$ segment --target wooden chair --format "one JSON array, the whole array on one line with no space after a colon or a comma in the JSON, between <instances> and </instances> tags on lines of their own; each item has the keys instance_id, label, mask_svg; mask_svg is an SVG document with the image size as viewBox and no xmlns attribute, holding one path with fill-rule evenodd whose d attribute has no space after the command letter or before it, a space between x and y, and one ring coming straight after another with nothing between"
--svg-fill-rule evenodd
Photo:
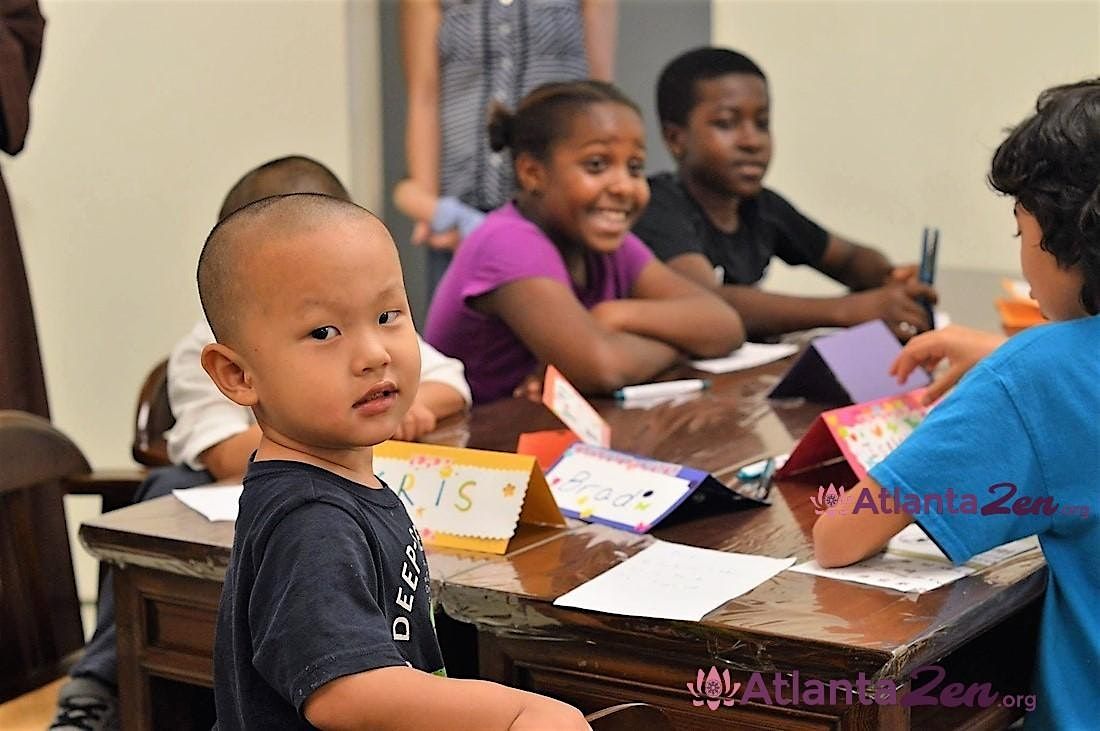
<instances>
[{"instance_id":1,"label":"wooden chair","mask_svg":"<svg viewBox=\"0 0 1100 731\"><path fill-rule=\"evenodd\" d=\"M594 731L674 731L674 727L668 717L660 708L644 703L626 703L603 709L587 715L586 719Z\"/></svg>"},{"instance_id":2,"label":"wooden chair","mask_svg":"<svg viewBox=\"0 0 1100 731\"><path fill-rule=\"evenodd\" d=\"M0 411L0 597L0 698L0 703L42 686L64 675L84 645L79 602L74 576L62 496L70 492L134 492L141 476L135 473L107 475L94 474L79 448L46 419L19 411Z\"/></svg>"},{"instance_id":3,"label":"wooden chair","mask_svg":"<svg viewBox=\"0 0 1100 731\"><path fill-rule=\"evenodd\" d=\"M135 416L132 455L137 462L148 467L171 465L168 455L165 434L176 423L168 400L167 379L167 359L156 364L146 377L139 393Z\"/></svg>"}]
</instances>

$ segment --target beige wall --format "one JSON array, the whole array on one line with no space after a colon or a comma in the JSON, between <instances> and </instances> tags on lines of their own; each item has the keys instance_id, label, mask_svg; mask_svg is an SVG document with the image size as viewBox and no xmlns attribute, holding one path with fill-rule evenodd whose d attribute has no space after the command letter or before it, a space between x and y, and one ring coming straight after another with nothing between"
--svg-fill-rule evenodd
<instances>
[{"instance_id":1,"label":"beige wall","mask_svg":"<svg viewBox=\"0 0 1100 731\"><path fill-rule=\"evenodd\" d=\"M377 64L365 67L377 45L374 5L360 2L353 10L344 0L243 2L231 0L43 0L48 22L43 63L34 95L31 133L25 153L4 165L19 224L36 310L54 421L78 443L96 467L128 466L134 402L141 379L201 314L193 281L195 261L226 191L242 172L259 162L288 153L309 154L329 164L369 206L377 206L381 182L376 125L370 122L378 107ZM348 80L356 81L354 105Z\"/></svg>"},{"instance_id":2,"label":"beige wall","mask_svg":"<svg viewBox=\"0 0 1100 731\"><path fill-rule=\"evenodd\" d=\"M802 210L836 233L880 247L895 261L915 261L922 225L933 224L941 228L940 266L1019 271L1009 203L991 193L984 180L992 151L1003 137L1003 129L1024 117L1042 88L1100 73L1100 2L960 2L956 1L764 2L714 0L713 43L745 51L765 69L771 85L776 155L766 183L789 197ZM822 277L776 265L767 286L784 291L823 291Z\"/></svg>"},{"instance_id":3,"label":"beige wall","mask_svg":"<svg viewBox=\"0 0 1100 731\"><path fill-rule=\"evenodd\" d=\"M133 411L138 387L148 370L201 315L193 278L198 252L229 186L249 167L283 154L307 154L329 164L364 204L377 209L381 190L377 16L375 0L40 0L48 20L43 63L33 98L33 120L27 147L17 159L3 162L19 226L35 305L53 420L76 441L96 468L130 465ZM66 497L81 596L88 601L95 596L96 565L74 540L79 523L99 511L96 498Z\"/></svg>"}]
</instances>

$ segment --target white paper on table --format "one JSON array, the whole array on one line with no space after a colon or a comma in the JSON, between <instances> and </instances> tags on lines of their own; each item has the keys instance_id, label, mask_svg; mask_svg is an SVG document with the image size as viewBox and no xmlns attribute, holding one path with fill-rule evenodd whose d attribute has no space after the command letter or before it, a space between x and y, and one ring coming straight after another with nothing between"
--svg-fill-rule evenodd
<instances>
[{"instance_id":1,"label":"white paper on table","mask_svg":"<svg viewBox=\"0 0 1100 731\"><path fill-rule=\"evenodd\" d=\"M731 372L748 369L782 359L797 352L799 346L789 343L767 344L746 342L737 350L725 357L713 359L692 361L692 366L697 369L716 374Z\"/></svg>"},{"instance_id":2,"label":"white paper on table","mask_svg":"<svg viewBox=\"0 0 1100 731\"><path fill-rule=\"evenodd\" d=\"M237 517L239 508L239 500L244 487L240 485L213 485L173 490L171 494L190 508L198 512L211 521L235 521Z\"/></svg>"},{"instance_id":3,"label":"white paper on table","mask_svg":"<svg viewBox=\"0 0 1100 731\"><path fill-rule=\"evenodd\" d=\"M951 564L950 560L928 536L918 524L912 523L892 538L887 545L887 553L931 560ZM1038 537L1029 536L994 548L974 556L964 565L976 569L983 569L1005 560L1015 555L1039 546Z\"/></svg>"},{"instance_id":4,"label":"white paper on table","mask_svg":"<svg viewBox=\"0 0 1100 731\"><path fill-rule=\"evenodd\" d=\"M824 568L812 560L791 568L792 572L810 574L828 578L859 583L913 593L921 593L932 590L974 573L975 569L965 566L957 567L937 561L885 553L868 558L857 564L840 568Z\"/></svg>"},{"instance_id":5,"label":"white paper on table","mask_svg":"<svg viewBox=\"0 0 1100 731\"><path fill-rule=\"evenodd\" d=\"M711 550L658 541L600 575L556 599L553 605L599 611L613 614L678 620L697 621L725 602L750 591L793 564L795 558L781 559Z\"/></svg>"}]
</instances>

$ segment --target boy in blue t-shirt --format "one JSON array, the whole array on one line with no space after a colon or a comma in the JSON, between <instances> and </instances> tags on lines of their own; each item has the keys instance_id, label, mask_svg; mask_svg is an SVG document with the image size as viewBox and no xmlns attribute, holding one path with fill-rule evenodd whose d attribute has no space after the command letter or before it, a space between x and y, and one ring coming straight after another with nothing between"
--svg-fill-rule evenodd
<instances>
[{"instance_id":1,"label":"boy in blue t-shirt","mask_svg":"<svg viewBox=\"0 0 1100 731\"><path fill-rule=\"evenodd\" d=\"M954 391L909 438L842 499L836 514L824 514L813 527L816 558L824 567L852 564L880 550L893 535L914 519L956 564L995 546L1033 534L1038 535L1049 568L1035 681L1036 709L1026 720L1029 728L1100 729L1100 710L1092 700L1094 678L1100 671L1100 449L1100 359L1096 358L1100 341L1100 119L1100 79L1050 89L1040 95L1036 113L1014 129L994 154L989 180L995 189L1014 198L1023 273L1046 316L1057 323L1026 330L981 358L997 342L960 328L918 336L906 346L892 370L902 379L917 365L932 366L945 358L952 362L948 382L970 369ZM883 488L901 493L900 505L930 505L922 497L939 495L945 510L889 513L854 509L867 490L876 500ZM954 508L948 508L948 489L955 493ZM961 495L975 495L968 509Z\"/></svg>"},{"instance_id":2,"label":"boy in blue t-shirt","mask_svg":"<svg viewBox=\"0 0 1100 731\"><path fill-rule=\"evenodd\" d=\"M396 248L383 223L353 203L317 194L293 194L259 200L226 217L211 231L199 260L199 296L216 341L202 349L202 366L226 398L252 409L263 434L247 471L217 623L215 651L215 697L219 729L331 728L492 730L589 729L579 711L558 701L489 682L447 679L431 620L428 567L420 539L399 498L373 473L372 446L393 436L417 393L421 354L410 314Z\"/></svg>"}]
</instances>

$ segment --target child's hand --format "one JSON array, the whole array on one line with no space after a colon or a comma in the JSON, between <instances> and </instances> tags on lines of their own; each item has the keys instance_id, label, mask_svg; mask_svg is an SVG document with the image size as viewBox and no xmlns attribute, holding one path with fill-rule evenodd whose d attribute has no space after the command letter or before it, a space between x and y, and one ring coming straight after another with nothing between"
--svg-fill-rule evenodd
<instances>
[{"instance_id":1,"label":"child's hand","mask_svg":"<svg viewBox=\"0 0 1100 731\"><path fill-rule=\"evenodd\" d=\"M589 310L590 315L605 329L614 332L624 332L622 313L629 305L630 300L624 299L613 299L598 303Z\"/></svg>"},{"instance_id":2,"label":"child's hand","mask_svg":"<svg viewBox=\"0 0 1100 731\"><path fill-rule=\"evenodd\" d=\"M949 367L935 378L922 397L922 402L927 405L938 399L964 375L976 363L994 350L1007 339L1002 336L954 325L939 330L924 333L913 338L908 342L888 371L902 384L916 367L921 366L930 371L944 359L950 363Z\"/></svg>"},{"instance_id":3,"label":"child's hand","mask_svg":"<svg viewBox=\"0 0 1100 731\"><path fill-rule=\"evenodd\" d=\"M461 239L459 232L455 229L432 234L429 222L423 221L417 221L413 229L410 240L413 245L425 245L434 249L453 251L457 249Z\"/></svg>"},{"instance_id":4,"label":"child's hand","mask_svg":"<svg viewBox=\"0 0 1100 731\"><path fill-rule=\"evenodd\" d=\"M401 424L393 436L394 440L413 441L435 429L437 423L437 419L433 412L426 406L414 401Z\"/></svg>"},{"instance_id":5,"label":"child's hand","mask_svg":"<svg viewBox=\"0 0 1100 731\"><path fill-rule=\"evenodd\" d=\"M509 731L591 731L591 728L579 710L565 703L543 696L534 696L526 702L524 709L509 726Z\"/></svg>"},{"instance_id":6,"label":"child's hand","mask_svg":"<svg viewBox=\"0 0 1100 731\"><path fill-rule=\"evenodd\" d=\"M896 280L892 274L890 282L878 288L852 294L844 298L846 315L843 319L851 326L876 319L883 319L899 339L907 339L917 332L931 329L921 299L933 304L939 299L933 288L921 282L914 276ZM896 270L900 277L906 274L902 269Z\"/></svg>"},{"instance_id":7,"label":"child's hand","mask_svg":"<svg viewBox=\"0 0 1100 731\"><path fill-rule=\"evenodd\" d=\"M545 381L545 375L546 365L540 365L519 384L513 391L513 398L519 398L526 399L536 403L540 403L542 399L543 386Z\"/></svg>"}]
</instances>

